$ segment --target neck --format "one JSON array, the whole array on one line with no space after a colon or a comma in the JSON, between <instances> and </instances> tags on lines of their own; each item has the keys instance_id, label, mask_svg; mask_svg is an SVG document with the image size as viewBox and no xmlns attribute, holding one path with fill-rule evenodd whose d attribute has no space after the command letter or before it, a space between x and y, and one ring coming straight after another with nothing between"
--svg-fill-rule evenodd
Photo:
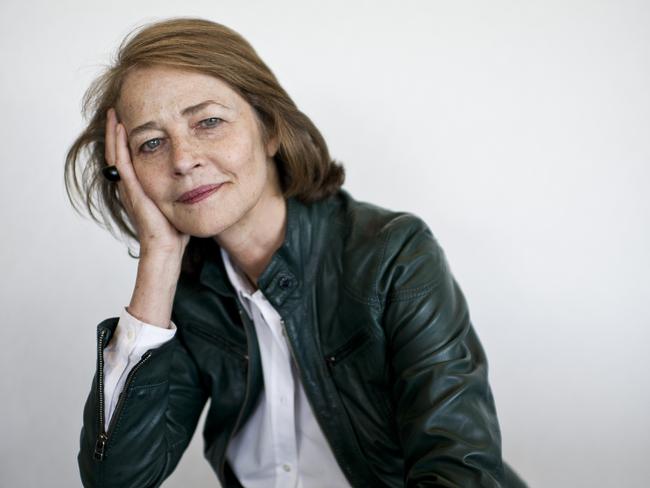
<instances>
[{"instance_id":1,"label":"neck","mask_svg":"<svg viewBox=\"0 0 650 488\"><path fill-rule=\"evenodd\" d=\"M281 193L264 194L256 204L247 214L246 218L241 220L213 238L228 254L231 260L247 277L256 289L258 279L271 260L272 256L284 241L286 225L286 200Z\"/></svg>"}]
</instances>

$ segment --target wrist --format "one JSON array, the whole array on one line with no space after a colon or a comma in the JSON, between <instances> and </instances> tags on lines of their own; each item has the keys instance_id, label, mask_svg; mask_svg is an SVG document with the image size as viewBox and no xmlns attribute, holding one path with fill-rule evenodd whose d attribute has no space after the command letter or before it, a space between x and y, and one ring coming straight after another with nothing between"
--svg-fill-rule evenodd
<instances>
[{"instance_id":1,"label":"wrist","mask_svg":"<svg viewBox=\"0 0 650 488\"><path fill-rule=\"evenodd\" d=\"M165 324L161 322L162 323L156 323L147 321L145 316L139 315L143 312L139 310L132 310L131 305L124 307L127 316L131 316L133 321L134 320L142 325L149 325L157 327L163 329L170 329L171 321Z\"/></svg>"},{"instance_id":2,"label":"wrist","mask_svg":"<svg viewBox=\"0 0 650 488\"><path fill-rule=\"evenodd\" d=\"M176 262L181 263L184 252L184 246L162 246L140 245L140 254L139 259L140 261L163 262L172 263Z\"/></svg>"}]
</instances>

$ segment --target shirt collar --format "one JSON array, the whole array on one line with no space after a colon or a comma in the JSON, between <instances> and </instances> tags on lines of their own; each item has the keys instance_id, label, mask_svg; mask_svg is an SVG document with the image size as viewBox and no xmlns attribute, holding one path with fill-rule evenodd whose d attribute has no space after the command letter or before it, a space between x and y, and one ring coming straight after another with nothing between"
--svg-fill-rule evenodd
<instances>
[{"instance_id":1,"label":"shirt collar","mask_svg":"<svg viewBox=\"0 0 650 488\"><path fill-rule=\"evenodd\" d=\"M220 253L225 269L227 275L236 292L241 296L248 298L253 294L255 290L249 281L237 266L233 264L227 252L222 248L220 248Z\"/></svg>"}]
</instances>

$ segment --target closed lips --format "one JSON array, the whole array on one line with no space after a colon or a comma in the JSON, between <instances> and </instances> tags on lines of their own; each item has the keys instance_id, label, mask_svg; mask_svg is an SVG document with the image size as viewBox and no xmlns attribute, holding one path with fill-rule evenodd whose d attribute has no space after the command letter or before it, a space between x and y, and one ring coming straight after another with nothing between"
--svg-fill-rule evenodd
<instances>
[{"instance_id":1,"label":"closed lips","mask_svg":"<svg viewBox=\"0 0 650 488\"><path fill-rule=\"evenodd\" d=\"M210 185L203 185L196 188L181 195L178 199L178 201L183 203L190 202L212 193L218 189L222 184L212 184Z\"/></svg>"}]
</instances>

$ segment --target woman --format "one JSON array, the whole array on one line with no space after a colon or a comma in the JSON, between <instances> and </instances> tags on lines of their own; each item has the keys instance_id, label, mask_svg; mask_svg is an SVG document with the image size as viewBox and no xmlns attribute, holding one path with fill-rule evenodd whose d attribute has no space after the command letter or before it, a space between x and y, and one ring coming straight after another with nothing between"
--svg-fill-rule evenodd
<instances>
[{"instance_id":1,"label":"woman","mask_svg":"<svg viewBox=\"0 0 650 488\"><path fill-rule=\"evenodd\" d=\"M519 486L519 482L501 460L499 431L483 350L470 322L465 301L431 232L419 218L356 201L342 188L344 169L330 159L324 139L308 118L300 112L246 40L224 26L200 19L172 19L147 26L122 43L115 65L94 83L85 98L85 108L94 112L90 123L68 152L65 182L73 203L85 205L95 219L138 240L140 251L137 275L131 301L118 318L107 319L98 326L97 374L86 404L78 461L84 486L127 487L159 486L175 467L190 440L205 402L211 400L204 429L205 454L224 487L312 487Z\"/></svg>"}]
</instances>

